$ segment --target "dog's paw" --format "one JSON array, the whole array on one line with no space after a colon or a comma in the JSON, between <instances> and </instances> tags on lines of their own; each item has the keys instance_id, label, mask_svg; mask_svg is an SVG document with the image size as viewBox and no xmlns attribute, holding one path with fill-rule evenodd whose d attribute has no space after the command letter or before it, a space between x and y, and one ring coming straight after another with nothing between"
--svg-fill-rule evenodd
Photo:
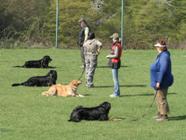
<instances>
[{"instance_id":1,"label":"dog's paw","mask_svg":"<svg viewBox=\"0 0 186 140\"><path fill-rule=\"evenodd\" d=\"M86 97L83 95L79 94L78 97Z\"/></svg>"},{"instance_id":2,"label":"dog's paw","mask_svg":"<svg viewBox=\"0 0 186 140\"><path fill-rule=\"evenodd\" d=\"M45 96L50 96L45 92L44 92L40 95Z\"/></svg>"}]
</instances>

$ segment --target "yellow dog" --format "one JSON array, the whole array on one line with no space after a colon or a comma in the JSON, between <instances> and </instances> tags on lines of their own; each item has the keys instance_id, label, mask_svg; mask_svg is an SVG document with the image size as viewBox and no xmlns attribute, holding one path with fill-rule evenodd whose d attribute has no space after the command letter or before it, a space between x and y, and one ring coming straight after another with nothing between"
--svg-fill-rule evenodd
<instances>
[{"instance_id":1,"label":"yellow dog","mask_svg":"<svg viewBox=\"0 0 186 140\"><path fill-rule=\"evenodd\" d=\"M81 83L81 81L77 80L73 80L67 85L59 84L53 85L47 90L49 91L46 91L42 92L42 95L45 96L61 96L66 97L70 96L75 97L85 97L82 95L77 93L77 89L78 87Z\"/></svg>"}]
</instances>

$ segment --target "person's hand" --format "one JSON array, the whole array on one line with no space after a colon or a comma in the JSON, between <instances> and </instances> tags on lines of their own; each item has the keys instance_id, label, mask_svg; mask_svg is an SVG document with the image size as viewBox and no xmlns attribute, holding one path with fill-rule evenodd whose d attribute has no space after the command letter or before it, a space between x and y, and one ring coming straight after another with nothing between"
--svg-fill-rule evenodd
<instances>
[{"instance_id":1,"label":"person's hand","mask_svg":"<svg viewBox=\"0 0 186 140\"><path fill-rule=\"evenodd\" d=\"M156 84L156 89L159 89L160 87L160 83L158 81Z\"/></svg>"},{"instance_id":2,"label":"person's hand","mask_svg":"<svg viewBox=\"0 0 186 140\"><path fill-rule=\"evenodd\" d=\"M100 50L99 48L96 52L96 55L99 55L100 54Z\"/></svg>"},{"instance_id":3,"label":"person's hand","mask_svg":"<svg viewBox=\"0 0 186 140\"><path fill-rule=\"evenodd\" d=\"M110 57L110 55L108 55L105 57L109 59Z\"/></svg>"}]
</instances>

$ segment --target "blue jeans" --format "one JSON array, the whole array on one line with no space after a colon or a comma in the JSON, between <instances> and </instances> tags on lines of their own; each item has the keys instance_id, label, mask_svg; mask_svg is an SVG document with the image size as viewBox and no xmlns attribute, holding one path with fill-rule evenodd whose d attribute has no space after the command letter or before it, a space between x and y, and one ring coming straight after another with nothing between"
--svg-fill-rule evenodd
<instances>
[{"instance_id":1,"label":"blue jeans","mask_svg":"<svg viewBox=\"0 0 186 140\"><path fill-rule=\"evenodd\" d=\"M118 76L118 69L112 69L112 73L114 84L114 93L113 94L117 96L121 95L120 94L120 90Z\"/></svg>"}]
</instances>

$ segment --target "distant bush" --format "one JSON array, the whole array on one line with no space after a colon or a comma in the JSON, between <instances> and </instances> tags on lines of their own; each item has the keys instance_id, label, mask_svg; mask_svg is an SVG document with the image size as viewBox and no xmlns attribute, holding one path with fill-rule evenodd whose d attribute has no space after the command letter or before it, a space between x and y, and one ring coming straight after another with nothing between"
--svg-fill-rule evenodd
<instances>
[{"instance_id":1,"label":"distant bush","mask_svg":"<svg viewBox=\"0 0 186 140\"><path fill-rule=\"evenodd\" d=\"M164 1L156 0L145 0L135 1L125 0L124 21L124 42L127 48L140 49L148 49L153 47L153 43L159 38L166 37L169 43L172 48L185 48L186 36L186 0L162 0ZM24 0L6 0L1 1L0 10L0 39L2 46L7 46L7 48L23 46L16 44L26 44L24 46L37 46L50 47L55 45L56 12L56 6L55 4L56 0L30 0L29 2ZM120 1L112 0L107 1L105 0L94 0L89 1L83 0L77 0L72 2L68 0L59 0L60 13L59 18L59 47L66 48L73 48L77 47L78 33L80 29L78 21L81 17L85 18L93 31L96 33L96 37L104 43L104 47L109 47L106 44L110 44L109 36L114 32L120 32L120 14L121 6Z\"/></svg>"}]
</instances>

